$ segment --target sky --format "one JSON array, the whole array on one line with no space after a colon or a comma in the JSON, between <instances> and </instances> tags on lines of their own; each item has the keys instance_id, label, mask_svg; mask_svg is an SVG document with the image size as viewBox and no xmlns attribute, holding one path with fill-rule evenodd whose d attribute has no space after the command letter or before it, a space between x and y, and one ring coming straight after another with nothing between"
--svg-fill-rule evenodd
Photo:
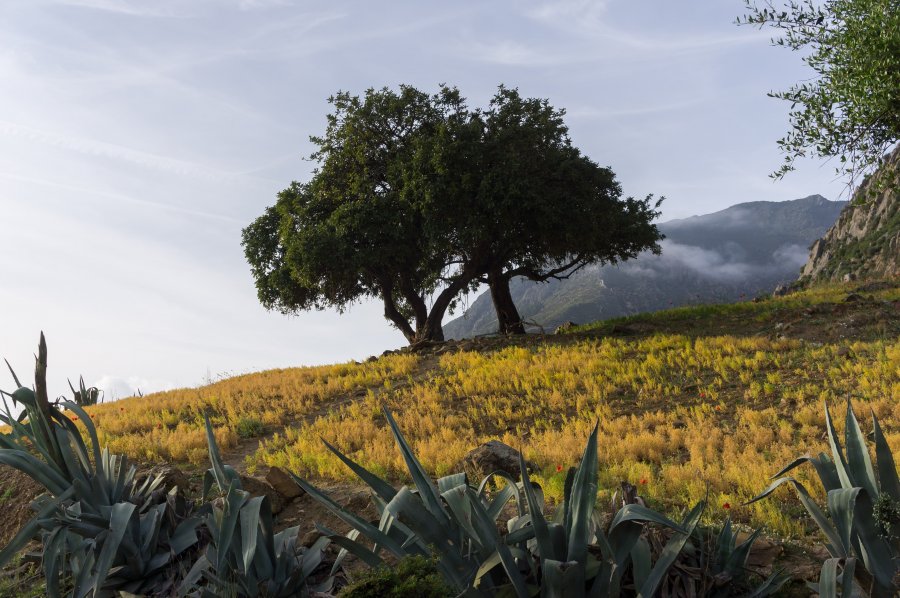
<instances>
[{"instance_id":1,"label":"sky","mask_svg":"<svg viewBox=\"0 0 900 598\"><path fill-rule=\"evenodd\" d=\"M23 380L29 378L40 330L47 334L51 394L68 394L67 378L100 386L108 398L198 384L228 375L273 368L359 360L403 344L403 337L384 320L378 303L362 303L345 312L310 312L288 317L261 308L240 244L240 230L275 202L275 193L312 172L310 136L323 132L331 93L409 84L433 92L442 82L457 86L473 106L485 105L501 83L565 109L573 143L598 163L613 168L627 195L664 194L663 220L713 212L744 201L782 201L819 193L833 200L846 193L831 164L800 162L799 171L776 183L767 176L782 162L776 140L787 131L787 105L765 94L811 76L796 54L770 46L771 32L733 25L745 6L741 0L667 0L387 2L307 2L288 0L4 0L0 7L0 351ZM0 389L13 390L12 378L0 372Z\"/></svg>"}]
</instances>

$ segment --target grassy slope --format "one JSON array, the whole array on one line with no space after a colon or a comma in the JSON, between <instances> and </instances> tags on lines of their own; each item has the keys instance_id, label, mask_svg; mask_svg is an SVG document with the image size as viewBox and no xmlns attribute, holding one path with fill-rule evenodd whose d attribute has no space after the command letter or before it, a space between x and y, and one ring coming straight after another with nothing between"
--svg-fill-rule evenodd
<instances>
[{"instance_id":1,"label":"grassy slope","mask_svg":"<svg viewBox=\"0 0 900 598\"><path fill-rule=\"evenodd\" d=\"M729 503L733 517L790 538L807 534L809 525L790 493L779 493L777 499L738 508L739 504L765 486L767 477L798 454L824 450L822 400L840 404L848 396L860 405L859 414L876 411L895 450L900 448L900 288L897 284L848 298L849 287L826 287L774 300L688 308L598 323L564 336L493 339L446 344L423 353L390 355L369 363L272 371L238 377L197 389L172 391L95 407L91 412L110 447L146 461L169 460L206 465L201 412L210 410L225 453L244 455L251 471L278 464L311 478L350 478L346 469L323 449L318 437L324 437L370 468L399 479L404 469L378 409L388 404L426 466L437 476L451 471L468 450L493 437L522 448L537 465L548 496L559 497L563 480L556 468L576 462L593 422L601 422L601 486L610 494L623 479L636 483L650 502L673 513L708 494L714 507L709 516L719 518L723 504Z\"/></svg>"}]
</instances>

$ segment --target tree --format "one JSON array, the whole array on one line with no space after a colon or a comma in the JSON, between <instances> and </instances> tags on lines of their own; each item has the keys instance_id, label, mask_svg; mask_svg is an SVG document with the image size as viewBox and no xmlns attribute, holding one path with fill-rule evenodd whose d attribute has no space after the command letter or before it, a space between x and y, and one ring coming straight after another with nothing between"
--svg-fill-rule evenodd
<instances>
[{"instance_id":1,"label":"tree","mask_svg":"<svg viewBox=\"0 0 900 598\"><path fill-rule=\"evenodd\" d=\"M663 237L652 222L658 215L659 201L654 202L651 195L642 200L621 199L622 190L611 169L598 166L572 145L563 119L565 111L554 109L546 99L522 98L517 90L501 87L485 111L476 111L465 125L469 130L467 141L433 152L433 160L447 160L439 170L446 178L438 187L465 186L456 202L443 206L452 210L442 215L440 220L453 223L458 254L465 254L469 248L480 248L479 281L488 285L499 324L499 333L524 333L525 329L510 292L509 281L517 276L540 282L567 278L588 264L611 263L630 258L645 250L660 251L657 242Z\"/></svg>"},{"instance_id":2,"label":"tree","mask_svg":"<svg viewBox=\"0 0 900 598\"><path fill-rule=\"evenodd\" d=\"M772 175L778 179L793 169L795 158L810 156L839 159L838 175L849 175L850 183L881 165L886 151L900 139L900 2L894 0L792 0L777 7L770 0L761 5L751 0L745 0L750 13L737 21L741 24L773 27L782 31L782 36L772 40L775 45L806 52L802 59L815 72L815 79L801 82L784 91L770 92L770 96L791 102L790 121L792 130L778 142L785 155L784 165Z\"/></svg>"},{"instance_id":3,"label":"tree","mask_svg":"<svg viewBox=\"0 0 900 598\"><path fill-rule=\"evenodd\" d=\"M650 200L621 199L621 190L610 168L600 168L572 146L561 116L544 100L522 99L517 91L500 88L487 110L469 110L457 90L444 86L433 96L403 85L399 91L369 90L362 99L342 92L330 99L334 107L323 136L311 138L319 150L312 156L320 164L308 183L293 183L264 214L243 231L243 244L263 306L287 313L330 306L340 310L365 297L379 297L386 317L412 342L443 340L441 321L462 290L489 283L503 332L524 331L509 292L509 280L516 275L538 280L567 276L588 263L622 260L644 249L655 249L660 235L651 221L657 214Z\"/></svg>"}]
</instances>

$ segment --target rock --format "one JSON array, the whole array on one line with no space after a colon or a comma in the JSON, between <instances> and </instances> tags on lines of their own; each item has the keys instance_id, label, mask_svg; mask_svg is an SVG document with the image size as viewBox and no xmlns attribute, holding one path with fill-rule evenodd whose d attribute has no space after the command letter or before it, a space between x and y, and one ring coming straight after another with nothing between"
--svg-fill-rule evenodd
<instances>
[{"instance_id":1,"label":"rock","mask_svg":"<svg viewBox=\"0 0 900 598\"><path fill-rule=\"evenodd\" d=\"M303 493L302 489L297 485L289 475L276 465L269 469L265 479L281 496L288 500L291 500L299 496Z\"/></svg>"},{"instance_id":2,"label":"rock","mask_svg":"<svg viewBox=\"0 0 900 598\"><path fill-rule=\"evenodd\" d=\"M779 284L773 292L772 297L779 297L788 295L791 291L789 285Z\"/></svg>"},{"instance_id":3,"label":"rock","mask_svg":"<svg viewBox=\"0 0 900 598\"><path fill-rule=\"evenodd\" d=\"M302 537L300 541L300 545L308 548L312 547L315 543L317 541L321 538L323 534L317 530L312 530L305 533Z\"/></svg>"},{"instance_id":4,"label":"rock","mask_svg":"<svg viewBox=\"0 0 900 598\"><path fill-rule=\"evenodd\" d=\"M856 293L850 293L845 297L844 302L846 303L850 303L857 302L863 300L862 296Z\"/></svg>"},{"instance_id":5,"label":"rock","mask_svg":"<svg viewBox=\"0 0 900 598\"><path fill-rule=\"evenodd\" d=\"M851 351L848 347L842 347L838 348L835 354L839 357L844 357L849 355Z\"/></svg>"},{"instance_id":6,"label":"rock","mask_svg":"<svg viewBox=\"0 0 900 598\"><path fill-rule=\"evenodd\" d=\"M260 479L245 475L241 475L240 479L243 489L248 492L253 496L264 496L268 498L270 503L273 514L278 514L283 510L286 504L285 498L279 493L268 483Z\"/></svg>"},{"instance_id":7,"label":"rock","mask_svg":"<svg viewBox=\"0 0 900 598\"><path fill-rule=\"evenodd\" d=\"M463 459L459 466L470 476L472 482L477 483L487 475L495 471L501 470L506 472L518 479L520 474L519 457L519 451L497 440L491 440L468 453ZM530 469L534 467L533 463L526 462L526 466Z\"/></svg>"},{"instance_id":8,"label":"rock","mask_svg":"<svg viewBox=\"0 0 900 598\"><path fill-rule=\"evenodd\" d=\"M190 487L189 479L183 472L176 467L168 464L161 464L151 467L150 469L139 471L136 476L136 480L139 486L149 477L162 476L163 480L161 487L166 494L176 486L180 492L184 493L188 491Z\"/></svg>"},{"instance_id":9,"label":"rock","mask_svg":"<svg viewBox=\"0 0 900 598\"><path fill-rule=\"evenodd\" d=\"M856 274L854 273L847 273L843 275L842 280L845 283L851 282L855 280L856 280Z\"/></svg>"},{"instance_id":10,"label":"rock","mask_svg":"<svg viewBox=\"0 0 900 598\"><path fill-rule=\"evenodd\" d=\"M378 359L378 357L376 356L371 356L367 358L366 361L368 363L376 362Z\"/></svg>"},{"instance_id":11,"label":"rock","mask_svg":"<svg viewBox=\"0 0 900 598\"><path fill-rule=\"evenodd\" d=\"M560 334L571 330L578 326L578 324L572 321L566 321L558 326L555 330L553 334Z\"/></svg>"}]
</instances>

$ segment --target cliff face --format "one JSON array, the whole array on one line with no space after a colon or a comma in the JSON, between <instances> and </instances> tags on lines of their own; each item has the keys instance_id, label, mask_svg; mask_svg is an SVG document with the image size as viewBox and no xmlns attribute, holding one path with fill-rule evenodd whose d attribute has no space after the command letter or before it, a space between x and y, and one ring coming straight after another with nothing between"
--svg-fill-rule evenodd
<instances>
[{"instance_id":1,"label":"cliff face","mask_svg":"<svg viewBox=\"0 0 900 598\"><path fill-rule=\"evenodd\" d=\"M884 278L894 278L900 276L900 145L891 154L878 172L858 188L852 201L844 208L837 221L824 236L813 244L809 258L801 273L801 281L835 281L847 278L869 279ZM868 193L872 179L883 181L876 193Z\"/></svg>"}]
</instances>

